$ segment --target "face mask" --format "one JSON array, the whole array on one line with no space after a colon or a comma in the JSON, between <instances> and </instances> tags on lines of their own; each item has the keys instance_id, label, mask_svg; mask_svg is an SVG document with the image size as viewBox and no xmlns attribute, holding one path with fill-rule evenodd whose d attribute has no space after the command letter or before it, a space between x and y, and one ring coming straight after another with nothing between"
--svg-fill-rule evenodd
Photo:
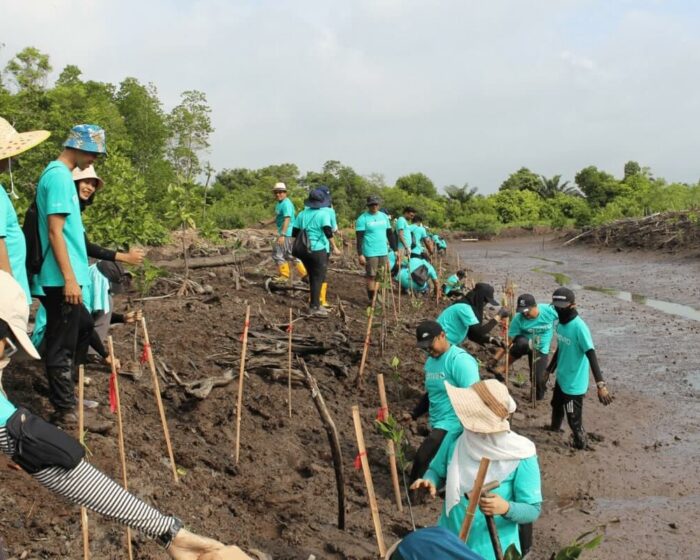
<instances>
[{"instance_id":1,"label":"face mask","mask_svg":"<svg viewBox=\"0 0 700 560\"><path fill-rule=\"evenodd\" d=\"M577 310L573 307L569 307L567 308L555 308L560 322L561 324L565 324L572 320L578 315Z\"/></svg>"}]
</instances>

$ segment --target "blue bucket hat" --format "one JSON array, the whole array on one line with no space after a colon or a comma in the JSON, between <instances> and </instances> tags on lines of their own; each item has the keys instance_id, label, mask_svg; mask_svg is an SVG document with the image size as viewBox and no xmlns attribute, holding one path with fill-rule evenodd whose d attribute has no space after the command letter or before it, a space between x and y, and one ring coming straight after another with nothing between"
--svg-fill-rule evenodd
<instances>
[{"instance_id":1,"label":"blue bucket hat","mask_svg":"<svg viewBox=\"0 0 700 560\"><path fill-rule=\"evenodd\" d=\"M106 143L106 137L104 129L96 125L86 124L80 124L72 128L67 139L64 144L64 147L71 148L87 152L102 154L107 154Z\"/></svg>"},{"instance_id":2,"label":"blue bucket hat","mask_svg":"<svg viewBox=\"0 0 700 560\"><path fill-rule=\"evenodd\" d=\"M310 192L306 201L305 202L305 206L316 209L321 208L327 206L327 197L325 192L322 189L318 188L311 191Z\"/></svg>"}]
</instances>

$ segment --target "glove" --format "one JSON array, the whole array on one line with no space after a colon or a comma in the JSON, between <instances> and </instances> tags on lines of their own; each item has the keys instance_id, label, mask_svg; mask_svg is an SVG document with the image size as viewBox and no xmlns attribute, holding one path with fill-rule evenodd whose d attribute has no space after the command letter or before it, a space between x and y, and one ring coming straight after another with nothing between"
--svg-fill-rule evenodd
<instances>
[{"instance_id":1,"label":"glove","mask_svg":"<svg viewBox=\"0 0 700 560\"><path fill-rule=\"evenodd\" d=\"M502 340L495 337L489 337L488 342L501 348L505 348L505 342Z\"/></svg>"},{"instance_id":2,"label":"glove","mask_svg":"<svg viewBox=\"0 0 700 560\"><path fill-rule=\"evenodd\" d=\"M498 310L497 314L499 318L505 318L510 317L510 312L508 308L506 307L502 307Z\"/></svg>"},{"instance_id":3,"label":"glove","mask_svg":"<svg viewBox=\"0 0 700 560\"><path fill-rule=\"evenodd\" d=\"M597 391L598 397L599 402L605 406L609 405L613 402L614 398L610 393L608 389L604 383L598 385Z\"/></svg>"}]
</instances>

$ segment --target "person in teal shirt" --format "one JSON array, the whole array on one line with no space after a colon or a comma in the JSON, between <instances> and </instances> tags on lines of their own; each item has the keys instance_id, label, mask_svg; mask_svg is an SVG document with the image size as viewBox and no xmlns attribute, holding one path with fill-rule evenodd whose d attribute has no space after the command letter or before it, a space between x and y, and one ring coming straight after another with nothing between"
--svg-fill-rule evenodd
<instances>
[{"instance_id":1,"label":"person in teal shirt","mask_svg":"<svg viewBox=\"0 0 700 560\"><path fill-rule=\"evenodd\" d=\"M478 283L464 297L456 301L444 309L438 317L437 320L445 330L449 341L453 344L460 345L467 339L482 345L488 343L500 345L500 342L488 333L499 323L495 318L482 325L485 305L499 306L498 302L494 298L494 289L491 285L484 283ZM504 307L498 310L498 317L507 316L509 312Z\"/></svg>"},{"instance_id":2,"label":"person in teal shirt","mask_svg":"<svg viewBox=\"0 0 700 560\"><path fill-rule=\"evenodd\" d=\"M529 381L536 384L536 400L542 400L546 392L547 377L546 372L551 341L554 333L554 325L558 318L555 308L548 304L538 304L532 294L521 294L517 299L516 313L511 322L508 331L511 344L508 354L509 365L527 354L530 364L530 371L535 377ZM503 348L493 357L497 360L506 352ZM502 366L493 370L496 373L503 374L505 368Z\"/></svg>"},{"instance_id":3,"label":"person in teal shirt","mask_svg":"<svg viewBox=\"0 0 700 560\"><path fill-rule=\"evenodd\" d=\"M587 439L582 420L583 399L588 389L590 368L596 381L598 400L605 406L611 404L613 399L602 376L590 331L588 327L578 314L576 307L574 292L567 288L559 288L554 293L552 303L556 311L559 322L556 328L557 340L557 349L548 368L549 373L556 371L556 381L551 403L552 413L550 428L553 431L560 431L565 414L573 435L573 446L577 449L586 449Z\"/></svg>"},{"instance_id":4,"label":"person in teal shirt","mask_svg":"<svg viewBox=\"0 0 700 560\"><path fill-rule=\"evenodd\" d=\"M283 283L288 281L291 273L290 267L290 263L294 263L297 270L302 280L306 278L307 272L304 266L299 259L294 258L292 254L292 247L293 243L292 234L293 226L295 218L295 210L294 205L288 197L288 192L285 183L281 182L277 182L273 188L273 193L277 201L275 207L275 221L277 229L277 235L273 249L272 259L278 265L278 276L274 281Z\"/></svg>"},{"instance_id":5,"label":"person in teal shirt","mask_svg":"<svg viewBox=\"0 0 700 560\"><path fill-rule=\"evenodd\" d=\"M402 293L414 292L412 293L427 294L429 291L429 283L432 283L434 291L437 291L437 273L431 263L419 257L412 256L409 261L408 267L401 270L398 275L398 279ZM418 282L421 276L425 276L425 282ZM424 266L424 270L420 269Z\"/></svg>"},{"instance_id":6,"label":"person in teal shirt","mask_svg":"<svg viewBox=\"0 0 700 560\"><path fill-rule=\"evenodd\" d=\"M540 516L542 500L541 477L534 442L510 430L508 416L516 411L516 406L505 385L493 379L475 383L467 388L458 388L446 382L446 390L451 404L464 430L440 449L424 474L411 485L412 490L427 489L434 498L439 487L445 486L445 499L438 525L459 536L470 501L465 496L473 488L481 459L490 458L486 482L498 481L500 486L480 498L466 545L487 560L496 558L487 528L486 515L493 516L502 551L513 545L522 553L518 526L532 523Z\"/></svg>"},{"instance_id":7,"label":"person in teal shirt","mask_svg":"<svg viewBox=\"0 0 700 560\"><path fill-rule=\"evenodd\" d=\"M325 195L326 199L321 210L328 213L333 234L329 241L333 254L340 255L341 251L336 241L336 237L340 237L339 229L337 223L337 215L335 210L332 205L332 197L329 187L325 185L321 185L318 187ZM328 290L328 284L327 280L321 285L320 300L320 304L322 307L329 308L332 306L327 302Z\"/></svg>"},{"instance_id":8,"label":"person in teal shirt","mask_svg":"<svg viewBox=\"0 0 700 560\"><path fill-rule=\"evenodd\" d=\"M315 189L310 192L305 204L305 208L296 216L293 226L292 236L296 238L305 229L308 240L310 253L301 259L309 275L310 293L310 311L313 316L326 317L329 312L320 305L320 297L321 289L326 277L330 248L329 240L333 237L329 212L323 210L326 203L326 194L320 189Z\"/></svg>"},{"instance_id":9,"label":"person in teal shirt","mask_svg":"<svg viewBox=\"0 0 700 560\"><path fill-rule=\"evenodd\" d=\"M413 226L411 230L412 242L411 256L418 256L429 260L434 251L434 247L432 241L428 235L426 230L422 223L422 217L416 214L413 218Z\"/></svg>"},{"instance_id":10,"label":"person in teal shirt","mask_svg":"<svg viewBox=\"0 0 700 560\"><path fill-rule=\"evenodd\" d=\"M379 210L381 200L378 196L372 195L367 198L367 211L363 213L357 218L355 227L356 235L356 244L360 265L365 267L365 275L367 286L367 293L370 304L373 300L375 291L379 288L375 278L380 270L385 270L388 262L387 257L390 247L395 253L396 247L392 240L392 228L389 216Z\"/></svg>"},{"instance_id":11,"label":"person in teal shirt","mask_svg":"<svg viewBox=\"0 0 700 560\"><path fill-rule=\"evenodd\" d=\"M464 285L464 280L466 276L466 272L464 269L460 269L454 274L448 277L446 281L442 286L443 294L452 298L464 295L465 286Z\"/></svg>"},{"instance_id":12,"label":"person in teal shirt","mask_svg":"<svg viewBox=\"0 0 700 560\"><path fill-rule=\"evenodd\" d=\"M431 460L448 436L459 434L462 428L446 393L446 382L458 387L467 387L479 381L478 362L463 349L453 345L447 339L445 333L440 324L434 321L424 321L416 328L417 346L429 354L424 367L429 419L431 431L417 451L413 462L410 478L411 482L422 476ZM425 395L417 408L425 405ZM419 416L420 412L414 410L413 417Z\"/></svg>"},{"instance_id":13,"label":"person in teal shirt","mask_svg":"<svg viewBox=\"0 0 700 560\"><path fill-rule=\"evenodd\" d=\"M396 229L398 241L398 250L401 255L411 255L412 239L410 222L411 222L416 213L415 209L409 206L403 209L403 215L397 218Z\"/></svg>"}]
</instances>

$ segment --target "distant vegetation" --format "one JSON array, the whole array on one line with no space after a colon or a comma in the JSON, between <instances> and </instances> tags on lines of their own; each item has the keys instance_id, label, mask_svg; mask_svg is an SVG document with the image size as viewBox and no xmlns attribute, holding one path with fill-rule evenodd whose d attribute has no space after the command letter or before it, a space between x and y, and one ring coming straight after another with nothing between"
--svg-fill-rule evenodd
<instances>
[{"instance_id":1,"label":"distant vegetation","mask_svg":"<svg viewBox=\"0 0 700 560\"><path fill-rule=\"evenodd\" d=\"M483 195L468 184L443 186L442 194L428 176L418 171L399 178L394 185L387 185L382 174L362 176L340 161L327 161L320 170L302 174L294 163L284 163L257 169L234 168L215 171L205 159L213 127L205 93L198 91L183 91L180 104L168 112L164 109L155 86L127 77L117 85L86 80L77 66L67 65L52 86L47 81L52 69L49 56L30 46L8 60L0 77L0 115L9 120L18 130L47 129L53 133L48 141L18 158L13 166L15 182L21 198L14 202L21 217L32 199L35 185L44 166L59 153L61 144L72 126L84 122L102 125L107 131L109 156L95 166L108 185L85 214L86 225L93 241L123 246L130 242L157 244L165 241L170 230L192 224L212 235L219 229L246 227L270 218L273 204L269 189L279 180L290 186L292 199L300 209L307 190L323 183L330 187L341 226L350 224L364 208L365 197L370 193L380 193L386 207L396 215L406 204L416 207L430 226L496 234L502 227L546 225L556 228L604 223L621 217L642 216L659 211L700 208L700 185L668 183L634 161L626 163L622 179L589 165L577 173L572 184L559 176L545 177L524 167L507 176L496 194ZM5 175L0 179L7 187L10 178Z\"/></svg>"}]
</instances>

